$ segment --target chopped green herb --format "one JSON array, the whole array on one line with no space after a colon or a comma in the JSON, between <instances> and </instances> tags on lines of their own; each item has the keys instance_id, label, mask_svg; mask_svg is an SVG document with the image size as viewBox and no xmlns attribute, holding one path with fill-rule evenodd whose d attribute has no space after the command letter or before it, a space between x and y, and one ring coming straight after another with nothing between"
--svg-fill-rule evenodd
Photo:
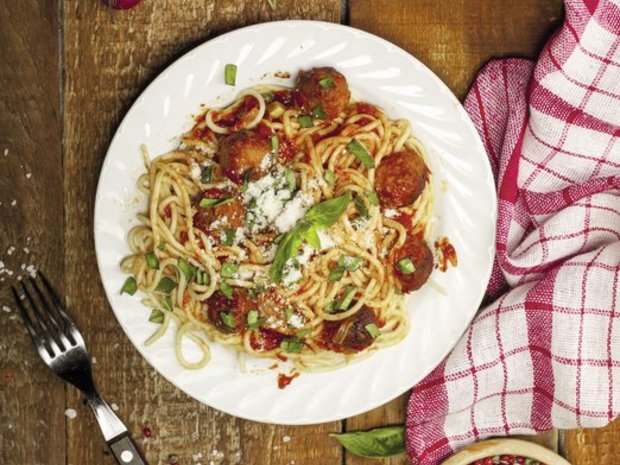
<instances>
[{"instance_id":1,"label":"chopped green herb","mask_svg":"<svg viewBox=\"0 0 620 465\"><path fill-rule=\"evenodd\" d=\"M329 89L333 87L334 87L335 83L332 77L326 77L321 79L318 82L320 86L324 89Z\"/></svg>"},{"instance_id":2,"label":"chopped green herb","mask_svg":"<svg viewBox=\"0 0 620 465\"><path fill-rule=\"evenodd\" d=\"M328 277L328 281L339 281L342 277L344 273L345 269L345 268L341 266L338 266L331 270L331 271Z\"/></svg>"},{"instance_id":3,"label":"chopped green herb","mask_svg":"<svg viewBox=\"0 0 620 465\"><path fill-rule=\"evenodd\" d=\"M380 333L377 327L374 323L373 323L365 325L366 332L367 331L375 340L380 334Z\"/></svg>"},{"instance_id":4,"label":"chopped green herb","mask_svg":"<svg viewBox=\"0 0 620 465\"><path fill-rule=\"evenodd\" d=\"M366 190L368 191L365 191L366 196L370 204L373 205L378 206L380 203L378 196L375 191Z\"/></svg>"},{"instance_id":5,"label":"chopped green herb","mask_svg":"<svg viewBox=\"0 0 620 465\"><path fill-rule=\"evenodd\" d=\"M236 329L236 322L234 317L231 312L221 312L220 315L221 321L228 327L232 329Z\"/></svg>"},{"instance_id":6,"label":"chopped green herb","mask_svg":"<svg viewBox=\"0 0 620 465\"><path fill-rule=\"evenodd\" d=\"M364 261L364 259L358 257L350 256L341 256L339 260L339 266L344 267L347 271L351 272L356 271L359 267Z\"/></svg>"},{"instance_id":7,"label":"chopped green herb","mask_svg":"<svg viewBox=\"0 0 620 465\"><path fill-rule=\"evenodd\" d=\"M265 290L265 286L261 284L258 285L248 289L249 294L252 299L256 299L260 293L264 291Z\"/></svg>"},{"instance_id":8,"label":"chopped green herb","mask_svg":"<svg viewBox=\"0 0 620 465\"><path fill-rule=\"evenodd\" d=\"M303 237L308 243L308 244L316 250L318 250L321 248L321 244L316 227L314 226L309 226L303 233Z\"/></svg>"},{"instance_id":9,"label":"chopped green herb","mask_svg":"<svg viewBox=\"0 0 620 465\"><path fill-rule=\"evenodd\" d=\"M277 135L273 134L270 138L271 145L272 149L272 151L274 154L278 154L279 148L279 141Z\"/></svg>"},{"instance_id":10,"label":"chopped green herb","mask_svg":"<svg viewBox=\"0 0 620 465\"><path fill-rule=\"evenodd\" d=\"M241 188L241 192L244 193L247 191L249 184L250 177L251 173L251 171L247 171L243 176L243 180Z\"/></svg>"},{"instance_id":11,"label":"chopped green herb","mask_svg":"<svg viewBox=\"0 0 620 465\"><path fill-rule=\"evenodd\" d=\"M297 338L301 339L308 335L312 330L312 328L306 328L308 329L301 330L296 332L295 334Z\"/></svg>"},{"instance_id":12,"label":"chopped green herb","mask_svg":"<svg viewBox=\"0 0 620 465\"><path fill-rule=\"evenodd\" d=\"M336 308L338 304L338 300L332 300L326 305L325 310L328 313L332 313Z\"/></svg>"},{"instance_id":13,"label":"chopped green herb","mask_svg":"<svg viewBox=\"0 0 620 465\"><path fill-rule=\"evenodd\" d=\"M157 323L159 324L163 323L164 319L164 315L162 311L157 309L153 309L149 317L149 322Z\"/></svg>"},{"instance_id":14,"label":"chopped green herb","mask_svg":"<svg viewBox=\"0 0 620 465\"><path fill-rule=\"evenodd\" d=\"M130 295L134 295L138 288L137 283L134 277L128 277L123 285L121 289L121 294L126 293Z\"/></svg>"},{"instance_id":15,"label":"chopped green herb","mask_svg":"<svg viewBox=\"0 0 620 465\"><path fill-rule=\"evenodd\" d=\"M302 115L298 117L298 121L301 127L305 128L314 127L314 123L313 118L307 115Z\"/></svg>"},{"instance_id":16,"label":"chopped green herb","mask_svg":"<svg viewBox=\"0 0 620 465\"><path fill-rule=\"evenodd\" d=\"M369 213L367 208L365 204L359 195L354 195L353 200L354 204L358 212L362 218L367 218L369 217Z\"/></svg>"},{"instance_id":17,"label":"chopped green herb","mask_svg":"<svg viewBox=\"0 0 620 465\"><path fill-rule=\"evenodd\" d=\"M347 147L350 153L352 153L366 168L370 169L374 168L374 163L373 159L367 150L360 142L353 138Z\"/></svg>"},{"instance_id":18,"label":"chopped green herb","mask_svg":"<svg viewBox=\"0 0 620 465\"><path fill-rule=\"evenodd\" d=\"M204 198L200 200L199 206L202 208L209 208L211 207L224 205L230 203L234 201L234 198L218 199Z\"/></svg>"},{"instance_id":19,"label":"chopped green herb","mask_svg":"<svg viewBox=\"0 0 620 465\"><path fill-rule=\"evenodd\" d=\"M258 321L258 311L256 310L250 310L248 313L247 318L247 322L248 326L250 326L255 325Z\"/></svg>"},{"instance_id":20,"label":"chopped green herb","mask_svg":"<svg viewBox=\"0 0 620 465\"><path fill-rule=\"evenodd\" d=\"M236 81L236 77L237 67L235 64L227 64L226 63L224 72L225 76L225 82L227 85L234 86Z\"/></svg>"},{"instance_id":21,"label":"chopped green herb","mask_svg":"<svg viewBox=\"0 0 620 465\"><path fill-rule=\"evenodd\" d=\"M227 246L232 246L234 242L235 234L235 230L233 229L228 228L224 230L225 239L222 241L222 245Z\"/></svg>"},{"instance_id":22,"label":"chopped green herb","mask_svg":"<svg viewBox=\"0 0 620 465\"><path fill-rule=\"evenodd\" d=\"M316 105L311 111L311 114L317 118L319 119L323 119L323 120L327 118L327 115L323 109L320 105Z\"/></svg>"},{"instance_id":23,"label":"chopped green herb","mask_svg":"<svg viewBox=\"0 0 620 465\"><path fill-rule=\"evenodd\" d=\"M283 339L280 344L280 347L283 351L291 353L292 352L297 352L301 351L303 347L303 343L299 341L295 340Z\"/></svg>"},{"instance_id":24,"label":"chopped green herb","mask_svg":"<svg viewBox=\"0 0 620 465\"><path fill-rule=\"evenodd\" d=\"M208 273L205 271L201 271L197 269L196 272L196 283L199 285L205 285L209 284L210 279Z\"/></svg>"},{"instance_id":25,"label":"chopped green herb","mask_svg":"<svg viewBox=\"0 0 620 465\"><path fill-rule=\"evenodd\" d=\"M233 296L233 290L231 286L225 282L220 283L220 288L219 288L222 293L227 299L231 299Z\"/></svg>"},{"instance_id":26,"label":"chopped green herb","mask_svg":"<svg viewBox=\"0 0 620 465\"><path fill-rule=\"evenodd\" d=\"M325 180L328 184L332 186L335 185L335 176L334 172L330 170L326 170L325 173L325 177L324 175Z\"/></svg>"},{"instance_id":27,"label":"chopped green herb","mask_svg":"<svg viewBox=\"0 0 620 465\"><path fill-rule=\"evenodd\" d=\"M350 192L347 192L339 197L335 197L315 205L308 210L304 216L305 220L310 222L318 228L322 229L327 228L335 224L347 208L351 200L351 196Z\"/></svg>"},{"instance_id":28,"label":"chopped green herb","mask_svg":"<svg viewBox=\"0 0 620 465\"><path fill-rule=\"evenodd\" d=\"M295 190L297 185L296 183L296 179L295 174L293 170L289 168L286 168L285 173L285 177L289 190L293 191Z\"/></svg>"},{"instance_id":29,"label":"chopped green herb","mask_svg":"<svg viewBox=\"0 0 620 465\"><path fill-rule=\"evenodd\" d=\"M225 262L222 266L221 272L221 276L224 278L233 278L238 271L239 269L239 264L227 262Z\"/></svg>"},{"instance_id":30,"label":"chopped green herb","mask_svg":"<svg viewBox=\"0 0 620 465\"><path fill-rule=\"evenodd\" d=\"M148 267L152 269L159 269L159 261L157 257L154 252L150 252L145 255L145 258L147 262Z\"/></svg>"},{"instance_id":31,"label":"chopped green herb","mask_svg":"<svg viewBox=\"0 0 620 465\"><path fill-rule=\"evenodd\" d=\"M162 242L163 243L158 244L157 248L161 251L165 250L165 248L166 244Z\"/></svg>"},{"instance_id":32,"label":"chopped green herb","mask_svg":"<svg viewBox=\"0 0 620 465\"><path fill-rule=\"evenodd\" d=\"M400 272L406 275L412 274L416 270L415 266L410 258L406 257L398 261L397 265Z\"/></svg>"},{"instance_id":33,"label":"chopped green herb","mask_svg":"<svg viewBox=\"0 0 620 465\"><path fill-rule=\"evenodd\" d=\"M168 311L172 311L173 309L172 299L171 299L170 295L166 295L161 301L162 306L168 310Z\"/></svg>"},{"instance_id":34,"label":"chopped green herb","mask_svg":"<svg viewBox=\"0 0 620 465\"><path fill-rule=\"evenodd\" d=\"M345 291L345 293L338 306L338 309L343 310L347 310L351 303L355 295L356 291L357 290L353 287L348 287Z\"/></svg>"},{"instance_id":35,"label":"chopped green herb","mask_svg":"<svg viewBox=\"0 0 620 465\"><path fill-rule=\"evenodd\" d=\"M155 288L155 291L167 294L169 294L177 285L176 281L175 281L169 277L163 277L159 282Z\"/></svg>"},{"instance_id":36,"label":"chopped green herb","mask_svg":"<svg viewBox=\"0 0 620 465\"><path fill-rule=\"evenodd\" d=\"M285 321L288 322L293 315L294 311L294 309L290 306L285 309Z\"/></svg>"},{"instance_id":37,"label":"chopped green herb","mask_svg":"<svg viewBox=\"0 0 620 465\"><path fill-rule=\"evenodd\" d=\"M177 267L182 274L186 277L186 281L189 282L196 276L197 268L193 265L192 265L183 258L178 258L177 263Z\"/></svg>"},{"instance_id":38,"label":"chopped green herb","mask_svg":"<svg viewBox=\"0 0 620 465\"><path fill-rule=\"evenodd\" d=\"M212 165L207 165L209 166L204 166L201 173L201 183L206 184L210 182L211 182L212 177L213 167Z\"/></svg>"}]
</instances>

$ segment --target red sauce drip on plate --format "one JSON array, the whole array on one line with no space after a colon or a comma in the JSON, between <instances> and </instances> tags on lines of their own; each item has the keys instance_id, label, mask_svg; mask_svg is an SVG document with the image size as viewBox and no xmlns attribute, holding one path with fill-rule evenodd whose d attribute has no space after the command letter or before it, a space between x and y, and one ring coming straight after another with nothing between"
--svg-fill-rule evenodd
<instances>
[{"instance_id":1,"label":"red sauce drip on plate","mask_svg":"<svg viewBox=\"0 0 620 465\"><path fill-rule=\"evenodd\" d=\"M281 390L282 389L286 388L293 380L301 374L298 372L296 372L291 375L287 375L280 373L278 376L278 386Z\"/></svg>"},{"instance_id":2,"label":"red sauce drip on plate","mask_svg":"<svg viewBox=\"0 0 620 465\"><path fill-rule=\"evenodd\" d=\"M440 271L445 272L449 265L456 267L458 263L458 260L455 248L449 241L447 237L443 237L435 241L434 245L435 249L439 252L439 256L438 261L436 266Z\"/></svg>"}]
</instances>

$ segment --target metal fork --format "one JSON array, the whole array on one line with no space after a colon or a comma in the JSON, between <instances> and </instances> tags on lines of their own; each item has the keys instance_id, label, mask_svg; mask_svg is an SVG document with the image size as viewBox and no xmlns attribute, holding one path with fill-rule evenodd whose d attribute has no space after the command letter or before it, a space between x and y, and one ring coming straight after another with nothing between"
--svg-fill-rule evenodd
<instances>
[{"instance_id":1,"label":"metal fork","mask_svg":"<svg viewBox=\"0 0 620 465\"><path fill-rule=\"evenodd\" d=\"M98 393L94 384L91 371L91 361L81 334L58 297L45 277L39 272L36 279L28 279L29 284L21 283L23 295L22 297L14 286L12 290L26 327L40 356L45 363L56 375L78 388L84 395L88 404L93 411L106 441L118 463L122 465L148 465L129 435L127 428Z\"/></svg>"}]
</instances>

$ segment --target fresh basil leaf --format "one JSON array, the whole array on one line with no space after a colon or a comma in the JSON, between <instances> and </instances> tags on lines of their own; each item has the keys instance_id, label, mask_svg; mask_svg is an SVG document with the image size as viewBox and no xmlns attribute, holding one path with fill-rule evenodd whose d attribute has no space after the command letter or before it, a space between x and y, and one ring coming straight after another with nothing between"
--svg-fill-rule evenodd
<instances>
[{"instance_id":1,"label":"fresh basil leaf","mask_svg":"<svg viewBox=\"0 0 620 465\"><path fill-rule=\"evenodd\" d=\"M220 283L220 290L225 297L230 300L233 296L233 290L231 286L225 282Z\"/></svg>"},{"instance_id":2,"label":"fresh basil leaf","mask_svg":"<svg viewBox=\"0 0 620 465\"><path fill-rule=\"evenodd\" d=\"M359 257L349 256L341 256L338 262L339 266L344 267L347 271L352 272L356 271L359 267L365 260Z\"/></svg>"},{"instance_id":3,"label":"fresh basil leaf","mask_svg":"<svg viewBox=\"0 0 620 465\"><path fill-rule=\"evenodd\" d=\"M167 309L168 311L172 311L173 309L172 299L171 299L170 295L165 295L163 299L160 301L163 307Z\"/></svg>"},{"instance_id":4,"label":"fresh basil leaf","mask_svg":"<svg viewBox=\"0 0 620 465\"><path fill-rule=\"evenodd\" d=\"M373 159L365 147L356 139L352 139L347 148L366 168L370 169L374 168L374 161Z\"/></svg>"},{"instance_id":5,"label":"fresh basil leaf","mask_svg":"<svg viewBox=\"0 0 620 465\"><path fill-rule=\"evenodd\" d=\"M366 190L365 193L368 200L371 205L379 206L380 202L379 198L376 192L370 190Z\"/></svg>"},{"instance_id":6,"label":"fresh basil leaf","mask_svg":"<svg viewBox=\"0 0 620 465\"><path fill-rule=\"evenodd\" d=\"M123 285L121 289L121 294L126 293L130 295L134 295L138 288L137 283L134 277L128 277Z\"/></svg>"},{"instance_id":7,"label":"fresh basil leaf","mask_svg":"<svg viewBox=\"0 0 620 465\"><path fill-rule=\"evenodd\" d=\"M327 183L332 186L335 185L335 173L331 170L326 170L325 173L324 178Z\"/></svg>"},{"instance_id":8,"label":"fresh basil leaf","mask_svg":"<svg viewBox=\"0 0 620 465\"><path fill-rule=\"evenodd\" d=\"M320 239L318 235L316 227L311 226L303 231L302 236L305 241L316 250L320 250L321 246Z\"/></svg>"},{"instance_id":9,"label":"fresh basil leaf","mask_svg":"<svg viewBox=\"0 0 620 465\"><path fill-rule=\"evenodd\" d=\"M343 310L347 310L352 302L356 292L356 289L353 287L347 287L345 291L345 293L340 302L339 301L338 309Z\"/></svg>"},{"instance_id":10,"label":"fresh basil leaf","mask_svg":"<svg viewBox=\"0 0 620 465\"><path fill-rule=\"evenodd\" d=\"M168 277L163 277L159 282L155 288L155 291L167 294L169 294L177 285L176 281Z\"/></svg>"},{"instance_id":11,"label":"fresh basil leaf","mask_svg":"<svg viewBox=\"0 0 620 465\"><path fill-rule=\"evenodd\" d=\"M162 324L164 320L164 315L162 311L157 309L153 309L149 317L149 322L158 323L158 324Z\"/></svg>"},{"instance_id":12,"label":"fresh basil leaf","mask_svg":"<svg viewBox=\"0 0 620 465\"><path fill-rule=\"evenodd\" d=\"M221 272L221 276L224 278L233 278L238 271L240 265L235 263L227 262L226 262L222 265Z\"/></svg>"},{"instance_id":13,"label":"fresh basil leaf","mask_svg":"<svg viewBox=\"0 0 620 465\"><path fill-rule=\"evenodd\" d=\"M202 208L207 208L224 205L230 203L234 201L234 198L230 198L222 199L218 199L204 198L200 200L199 205Z\"/></svg>"},{"instance_id":14,"label":"fresh basil leaf","mask_svg":"<svg viewBox=\"0 0 620 465\"><path fill-rule=\"evenodd\" d=\"M369 217L369 213L367 208L364 202L359 195L354 195L353 200L355 206L358 212L362 218L367 218Z\"/></svg>"},{"instance_id":15,"label":"fresh basil leaf","mask_svg":"<svg viewBox=\"0 0 620 465\"><path fill-rule=\"evenodd\" d=\"M319 105L317 105L311 110L311 114L317 118L320 119L325 119L328 117L327 116L323 108Z\"/></svg>"},{"instance_id":16,"label":"fresh basil leaf","mask_svg":"<svg viewBox=\"0 0 620 465\"><path fill-rule=\"evenodd\" d=\"M281 279L284 266L287 260L294 256L298 251L302 244L302 240L298 228L294 228L286 234L281 240L278 245L274 259L269 272L271 282L279 282Z\"/></svg>"},{"instance_id":17,"label":"fresh basil leaf","mask_svg":"<svg viewBox=\"0 0 620 465\"><path fill-rule=\"evenodd\" d=\"M157 249L161 251L165 250L165 248L166 244L163 242L159 244L158 243Z\"/></svg>"},{"instance_id":18,"label":"fresh basil leaf","mask_svg":"<svg viewBox=\"0 0 620 465\"><path fill-rule=\"evenodd\" d=\"M232 246L234 242L235 234L235 230L230 228L228 228L224 230L225 239L222 241L222 245L227 246Z\"/></svg>"},{"instance_id":19,"label":"fresh basil leaf","mask_svg":"<svg viewBox=\"0 0 620 465\"><path fill-rule=\"evenodd\" d=\"M292 352L299 352L301 351L303 347L303 343L297 340L283 339L280 344L280 347L283 351L291 353Z\"/></svg>"},{"instance_id":20,"label":"fresh basil leaf","mask_svg":"<svg viewBox=\"0 0 620 465\"><path fill-rule=\"evenodd\" d=\"M306 212L304 219L311 222L316 227L320 229L324 229L329 227L336 223L341 215L347 208L351 200L351 196L350 191L340 196L330 199L315 205Z\"/></svg>"},{"instance_id":21,"label":"fresh basil leaf","mask_svg":"<svg viewBox=\"0 0 620 465\"><path fill-rule=\"evenodd\" d=\"M308 328L306 329L300 330L295 333L295 335L298 339L302 339L309 334L312 330L312 328Z\"/></svg>"},{"instance_id":22,"label":"fresh basil leaf","mask_svg":"<svg viewBox=\"0 0 620 465\"><path fill-rule=\"evenodd\" d=\"M324 77L318 81L319 85L324 89L329 89L333 87L334 87L335 83L332 77Z\"/></svg>"},{"instance_id":23,"label":"fresh basil leaf","mask_svg":"<svg viewBox=\"0 0 620 465\"><path fill-rule=\"evenodd\" d=\"M314 123L313 118L307 115L302 115L298 117L298 121L301 127L305 128L314 127Z\"/></svg>"},{"instance_id":24,"label":"fresh basil leaf","mask_svg":"<svg viewBox=\"0 0 620 465\"><path fill-rule=\"evenodd\" d=\"M370 323L370 324L365 325L365 328L368 333L375 339L380 335L379 329L377 327L374 323Z\"/></svg>"},{"instance_id":25,"label":"fresh basil leaf","mask_svg":"<svg viewBox=\"0 0 620 465\"><path fill-rule=\"evenodd\" d=\"M201 183L206 184L211 183L213 168L212 164L207 166L204 166L201 172Z\"/></svg>"},{"instance_id":26,"label":"fresh basil leaf","mask_svg":"<svg viewBox=\"0 0 620 465\"><path fill-rule=\"evenodd\" d=\"M185 276L188 283L196 276L197 268L184 259L179 257L177 263L177 267Z\"/></svg>"},{"instance_id":27,"label":"fresh basil leaf","mask_svg":"<svg viewBox=\"0 0 620 465\"><path fill-rule=\"evenodd\" d=\"M145 258L147 262L148 267L152 269L159 269L159 261L155 253L154 252L150 252L145 255Z\"/></svg>"},{"instance_id":28,"label":"fresh basil leaf","mask_svg":"<svg viewBox=\"0 0 620 465\"><path fill-rule=\"evenodd\" d=\"M345 268L341 266L338 266L331 270L331 271L328 277L328 281L339 281L342 277L344 273L345 269Z\"/></svg>"},{"instance_id":29,"label":"fresh basil leaf","mask_svg":"<svg viewBox=\"0 0 620 465\"><path fill-rule=\"evenodd\" d=\"M339 434L333 433L329 435L338 440L343 447L353 454L364 457L377 458L383 458L403 454L405 451L404 426L394 426L364 431L352 432Z\"/></svg>"},{"instance_id":30,"label":"fresh basil leaf","mask_svg":"<svg viewBox=\"0 0 620 465\"><path fill-rule=\"evenodd\" d=\"M236 329L236 322L234 317L231 312L221 312L220 315L221 320L225 325L226 326L232 329Z\"/></svg>"}]
</instances>

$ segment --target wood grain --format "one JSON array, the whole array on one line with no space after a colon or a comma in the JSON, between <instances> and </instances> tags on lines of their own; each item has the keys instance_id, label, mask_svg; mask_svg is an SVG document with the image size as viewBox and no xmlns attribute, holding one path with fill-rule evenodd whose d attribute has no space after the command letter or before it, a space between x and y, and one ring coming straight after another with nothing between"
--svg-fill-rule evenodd
<instances>
[{"instance_id":1,"label":"wood grain","mask_svg":"<svg viewBox=\"0 0 620 465\"><path fill-rule=\"evenodd\" d=\"M271 11L266 2L169 0L143 2L134 10L112 13L95 1L77 2L66 0L64 4L65 96L65 156L64 187L66 194L66 211L65 234L67 245L66 262L68 274L66 291L74 314L85 331L92 355L97 359L94 370L104 397L119 405L119 412L144 449L149 463L169 463L168 456L174 453L181 464L285 464L308 465L318 463L341 464L342 452L336 443L326 440L328 432L341 430L340 422L316 426L293 428L259 424L234 418L200 404L174 388L148 366L126 339L108 306L98 279L84 279L84 276L99 276L95 265L91 226L95 189L100 167L113 132L131 103L139 93L166 65L197 44L222 32L260 21L288 17L339 21L341 3L337 0L306 1L280 0L276 11ZM68 424L68 464L113 463L99 437L92 417L81 404L76 393L70 389L67 403L78 410L78 417ZM143 427L151 428L152 438L143 438Z\"/></svg>"},{"instance_id":2,"label":"wood grain","mask_svg":"<svg viewBox=\"0 0 620 465\"><path fill-rule=\"evenodd\" d=\"M603 428L574 430L564 432L563 448L563 455L574 465L616 465L620 463L620 419Z\"/></svg>"},{"instance_id":3,"label":"wood grain","mask_svg":"<svg viewBox=\"0 0 620 465\"><path fill-rule=\"evenodd\" d=\"M65 451L64 411L65 387L43 365L35 351L9 294L9 286L17 283L17 276L27 274L22 268L31 265L47 270L50 278L61 288L63 273L63 209L60 107L57 44L57 3L49 0L25 0L18 2L0 2L0 262L0 309L0 342L0 463L55 465L64 463Z\"/></svg>"},{"instance_id":4,"label":"wood grain","mask_svg":"<svg viewBox=\"0 0 620 465\"><path fill-rule=\"evenodd\" d=\"M435 72L459 98L463 98L477 70L490 58L509 55L535 58L547 35L558 25L562 17L562 0L514 0L499 2L491 0L447 0L440 3L432 0L416 0L412 1L384 0L379 8L374 0L355 0L349 3L350 25L378 35L393 42L413 54ZM346 429L351 431L404 422L407 393L399 398L367 414L346 421ZM549 432L529 439L557 450L557 432ZM373 461L347 454L347 465L370 465ZM409 462L406 456L400 456L387 460L390 465L403 465Z\"/></svg>"}]
</instances>

